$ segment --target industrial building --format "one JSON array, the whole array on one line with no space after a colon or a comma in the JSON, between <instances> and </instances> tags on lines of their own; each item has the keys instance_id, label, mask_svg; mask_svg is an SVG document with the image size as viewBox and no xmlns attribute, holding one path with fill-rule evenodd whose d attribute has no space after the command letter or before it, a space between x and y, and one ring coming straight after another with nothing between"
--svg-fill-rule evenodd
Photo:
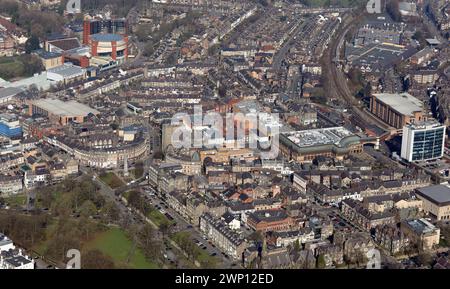
<instances>
[{"instance_id":1,"label":"industrial building","mask_svg":"<svg viewBox=\"0 0 450 289\"><path fill-rule=\"evenodd\" d=\"M31 116L36 115L40 115L48 117L52 121L59 124L63 125L67 125L69 122L74 121L81 123L84 122L85 118L90 114L98 115L100 113L98 111L83 104L79 103L75 101L70 101L66 102L56 99L42 99L31 102L29 106L29 113Z\"/></svg>"},{"instance_id":2,"label":"industrial building","mask_svg":"<svg viewBox=\"0 0 450 289\"><path fill-rule=\"evenodd\" d=\"M372 94L370 102L370 110L373 114L386 123L394 128L401 129L407 124L411 123L414 121L418 122L423 120L423 102L407 93L402 93L398 94L394 93L381 93L379 94Z\"/></svg>"},{"instance_id":3,"label":"industrial building","mask_svg":"<svg viewBox=\"0 0 450 289\"><path fill-rule=\"evenodd\" d=\"M48 69L47 72L47 79L54 82L67 84L74 81L81 80L85 78L86 70L80 67L67 62L62 65Z\"/></svg>"}]
</instances>

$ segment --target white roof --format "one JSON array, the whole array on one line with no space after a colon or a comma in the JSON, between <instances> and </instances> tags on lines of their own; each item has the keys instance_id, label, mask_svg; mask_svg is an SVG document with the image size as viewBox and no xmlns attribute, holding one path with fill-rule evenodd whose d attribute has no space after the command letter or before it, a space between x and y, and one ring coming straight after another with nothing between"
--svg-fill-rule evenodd
<instances>
[{"instance_id":1,"label":"white roof","mask_svg":"<svg viewBox=\"0 0 450 289\"><path fill-rule=\"evenodd\" d=\"M398 94L394 93L382 93L378 94L373 94L377 99L389 106L398 112L404 115L411 115L415 112L422 111L423 109L423 102L418 99L407 93L402 93Z\"/></svg>"},{"instance_id":2,"label":"white roof","mask_svg":"<svg viewBox=\"0 0 450 289\"><path fill-rule=\"evenodd\" d=\"M33 104L52 113L53 114L61 116L76 116L80 115L84 116L90 113L99 114L99 111L81 103L72 100L67 102L62 101L58 99L41 99L33 102Z\"/></svg>"}]
</instances>

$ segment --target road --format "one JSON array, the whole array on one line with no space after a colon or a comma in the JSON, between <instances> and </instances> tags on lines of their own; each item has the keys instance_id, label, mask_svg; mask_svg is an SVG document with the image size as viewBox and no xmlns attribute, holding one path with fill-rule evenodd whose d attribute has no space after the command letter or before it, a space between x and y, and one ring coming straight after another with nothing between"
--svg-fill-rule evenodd
<instances>
[{"instance_id":1,"label":"road","mask_svg":"<svg viewBox=\"0 0 450 289\"><path fill-rule=\"evenodd\" d=\"M218 268L230 268L234 267L238 264L229 258L225 257L220 250L216 247L201 233L197 227L193 226L189 223L181 216L174 210L168 206L166 202L162 199L152 187L146 186L144 189L144 193L146 198L154 207L159 208L160 212L169 214L173 218L176 223L176 231L181 232L189 232L192 240L196 243L201 243L200 248L206 247L205 251L210 255L215 254L222 262Z\"/></svg>"},{"instance_id":2,"label":"road","mask_svg":"<svg viewBox=\"0 0 450 289\"><path fill-rule=\"evenodd\" d=\"M293 38L294 37L298 34L299 30L304 26L306 22L302 21L300 23L300 20L293 32L288 37L288 38L284 44L275 55L273 59L272 67L276 70L279 70L281 66L282 61L286 56L289 51L295 44L295 42Z\"/></svg>"},{"instance_id":3,"label":"road","mask_svg":"<svg viewBox=\"0 0 450 289\"><path fill-rule=\"evenodd\" d=\"M155 208L159 207L161 212L167 212L173 218L177 225L175 231L185 231L189 232L194 243L198 242L203 244L199 248L207 247L204 250L210 255L216 255L221 261L220 268L233 268L233 260L224 256L220 250L202 236L204 235L198 229L191 225L185 220L174 210L167 206L166 202L160 198L156 196L156 191L149 186L145 186L143 193L146 200ZM142 226L145 222L150 223L155 229L159 229L152 221L146 218L144 219L142 215L126 205L118 195L121 192L133 189L141 189L143 184L146 184L145 175L134 183L129 185L125 188L118 190L114 190L102 182L94 171L88 168L80 167L80 170L85 174L93 176L93 180L100 188L99 193L107 199L113 201L117 206L120 212L120 217L123 226L128 227L132 225ZM181 251L177 244L167 236L163 236L159 230L157 237L164 238L165 248L164 254L166 255L168 260L176 266L182 268L186 268L177 257L171 246L176 248ZM235 267L238 264L234 263Z\"/></svg>"}]
</instances>

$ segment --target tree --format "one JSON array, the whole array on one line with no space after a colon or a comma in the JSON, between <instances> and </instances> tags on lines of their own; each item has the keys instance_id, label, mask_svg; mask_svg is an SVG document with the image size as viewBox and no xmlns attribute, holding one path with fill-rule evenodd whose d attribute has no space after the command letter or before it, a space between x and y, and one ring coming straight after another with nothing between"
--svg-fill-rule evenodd
<instances>
[{"instance_id":1,"label":"tree","mask_svg":"<svg viewBox=\"0 0 450 289\"><path fill-rule=\"evenodd\" d=\"M322 254L320 254L317 259L317 268L322 269L324 269L326 266L325 256Z\"/></svg>"},{"instance_id":2,"label":"tree","mask_svg":"<svg viewBox=\"0 0 450 289\"><path fill-rule=\"evenodd\" d=\"M106 216L108 222L115 222L119 220L120 218L120 211L117 205L112 201L108 201L105 205L103 209Z\"/></svg>"},{"instance_id":3,"label":"tree","mask_svg":"<svg viewBox=\"0 0 450 289\"><path fill-rule=\"evenodd\" d=\"M147 258L158 259L161 257L161 244L159 240L157 238L155 230L148 224L147 224L141 228L137 233L137 238L145 255Z\"/></svg>"},{"instance_id":4,"label":"tree","mask_svg":"<svg viewBox=\"0 0 450 289\"><path fill-rule=\"evenodd\" d=\"M113 259L109 256L106 255L99 250L97 249L93 249L83 253L81 257L81 265L82 269L114 269L115 267Z\"/></svg>"},{"instance_id":5,"label":"tree","mask_svg":"<svg viewBox=\"0 0 450 289\"><path fill-rule=\"evenodd\" d=\"M33 51L40 49L40 43L39 39L36 35L32 35L25 43L25 50L27 54L29 54Z\"/></svg>"},{"instance_id":6,"label":"tree","mask_svg":"<svg viewBox=\"0 0 450 289\"><path fill-rule=\"evenodd\" d=\"M431 255L432 254L430 254L426 252L422 252L418 254L417 260L421 266L431 266L432 261L433 263L433 259Z\"/></svg>"},{"instance_id":7,"label":"tree","mask_svg":"<svg viewBox=\"0 0 450 289\"><path fill-rule=\"evenodd\" d=\"M294 242L294 250L295 252L299 252L301 249L300 243L298 239Z\"/></svg>"},{"instance_id":8,"label":"tree","mask_svg":"<svg viewBox=\"0 0 450 289\"><path fill-rule=\"evenodd\" d=\"M386 12L390 15L393 20L397 22L401 22L402 20L402 19L399 8L399 1L397 0L389 0L386 6Z\"/></svg>"},{"instance_id":9,"label":"tree","mask_svg":"<svg viewBox=\"0 0 450 289\"><path fill-rule=\"evenodd\" d=\"M97 213L97 209L94 203L90 200L85 200L87 201L84 201L80 208L80 215L85 218L87 218L96 214Z\"/></svg>"}]
</instances>

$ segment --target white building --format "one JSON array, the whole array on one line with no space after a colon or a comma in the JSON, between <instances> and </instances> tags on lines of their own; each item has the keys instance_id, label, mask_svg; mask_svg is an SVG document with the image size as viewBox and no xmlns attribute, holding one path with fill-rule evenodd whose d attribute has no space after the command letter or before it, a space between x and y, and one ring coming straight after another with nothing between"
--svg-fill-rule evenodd
<instances>
[{"instance_id":1,"label":"white building","mask_svg":"<svg viewBox=\"0 0 450 289\"><path fill-rule=\"evenodd\" d=\"M5 234L0 233L0 269L34 269L34 259L24 254L21 248L16 248L11 239L4 235Z\"/></svg>"},{"instance_id":2,"label":"white building","mask_svg":"<svg viewBox=\"0 0 450 289\"><path fill-rule=\"evenodd\" d=\"M63 65L52 68L47 71L47 79L52 82L61 83L61 82L66 83L79 79L83 79L85 75L85 69L82 68L71 63L64 63Z\"/></svg>"},{"instance_id":3,"label":"white building","mask_svg":"<svg viewBox=\"0 0 450 289\"><path fill-rule=\"evenodd\" d=\"M445 139L445 133L446 127L437 122L436 120L430 121L417 122L403 126L403 132L401 152L401 157L406 160L410 161L419 161L436 159L442 157L444 153Z\"/></svg>"}]
</instances>

